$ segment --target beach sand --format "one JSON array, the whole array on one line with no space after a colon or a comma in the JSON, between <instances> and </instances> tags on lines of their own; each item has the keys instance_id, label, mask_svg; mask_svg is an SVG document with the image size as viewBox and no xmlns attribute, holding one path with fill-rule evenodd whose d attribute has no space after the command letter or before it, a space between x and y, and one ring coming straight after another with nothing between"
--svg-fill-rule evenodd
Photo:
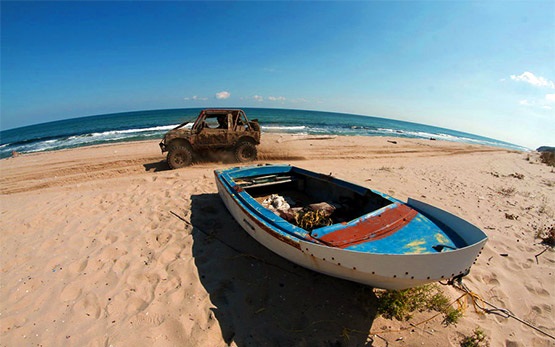
<instances>
[{"instance_id":1,"label":"beach sand","mask_svg":"<svg viewBox=\"0 0 555 347\"><path fill-rule=\"evenodd\" d=\"M0 346L11 346L456 346L478 326L484 331L491 346L553 346L555 341L514 319L476 312L471 304L458 324L444 327L441 315L421 324L435 313L421 312L405 323L377 316L375 289L308 271L277 256L250 238L230 216L217 194L213 170L238 165L233 163L202 162L180 170L169 170L155 140L24 155L0 161L0 256ZM508 151L504 149L437 141L374 137L316 137L264 134L257 163L288 163L376 189L404 200L411 196L454 213L483 229L490 239L464 283L480 297L555 336L555 253L552 248L535 257L546 248L535 235L554 224L555 204L555 170L538 162L537 154ZM445 285L442 289L453 301L463 293Z\"/></svg>"}]
</instances>

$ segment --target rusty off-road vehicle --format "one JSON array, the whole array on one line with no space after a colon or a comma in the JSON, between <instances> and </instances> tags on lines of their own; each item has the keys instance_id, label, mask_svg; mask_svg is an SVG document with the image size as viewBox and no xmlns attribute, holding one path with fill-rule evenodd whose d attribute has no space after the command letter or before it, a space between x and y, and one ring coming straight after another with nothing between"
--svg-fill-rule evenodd
<instances>
[{"instance_id":1,"label":"rusty off-road vehicle","mask_svg":"<svg viewBox=\"0 0 555 347\"><path fill-rule=\"evenodd\" d=\"M214 153L224 151L231 152L237 162L245 162L255 160L257 156L256 145L260 144L260 127L257 120L249 121L244 111L237 109L206 109L201 111L192 126L186 126L192 122L183 123L166 133L160 144L162 153L167 152L167 162L171 169L184 167L190 165L194 159L203 156L209 156Z\"/></svg>"}]
</instances>

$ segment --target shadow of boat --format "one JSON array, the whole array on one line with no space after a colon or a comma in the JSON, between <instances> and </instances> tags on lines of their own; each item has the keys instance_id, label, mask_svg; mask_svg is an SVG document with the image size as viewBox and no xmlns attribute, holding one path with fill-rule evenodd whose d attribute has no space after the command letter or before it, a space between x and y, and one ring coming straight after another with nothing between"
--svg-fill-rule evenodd
<instances>
[{"instance_id":1,"label":"shadow of boat","mask_svg":"<svg viewBox=\"0 0 555 347\"><path fill-rule=\"evenodd\" d=\"M233 342L238 346L372 346L368 334L376 314L376 297L370 287L319 274L296 265L269 251L250 237L233 219L217 194L192 195L191 208L191 222L193 226L193 256L202 284L209 294L213 306L212 310L220 326L223 339L229 344Z\"/></svg>"}]
</instances>

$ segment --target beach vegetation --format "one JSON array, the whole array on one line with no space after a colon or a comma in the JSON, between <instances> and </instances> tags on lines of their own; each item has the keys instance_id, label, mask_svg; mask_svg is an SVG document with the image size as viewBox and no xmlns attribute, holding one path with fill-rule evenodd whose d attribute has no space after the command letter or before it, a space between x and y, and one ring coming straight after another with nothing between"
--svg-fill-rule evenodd
<instances>
[{"instance_id":1,"label":"beach vegetation","mask_svg":"<svg viewBox=\"0 0 555 347\"><path fill-rule=\"evenodd\" d=\"M499 194L505 196L511 196L515 194L516 190L514 187L502 187L504 188L500 188L498 191Z\"/></svg>"},{"instance_id":2,"label":"beach vegetation","mask_svg":"<svg viewBox=\"0 0 555 347\"><path fill-rule=\"evenodd\" d=\"M378 298L378 305L377 312L385 318L390 319L394 318L401 321L409 320L415 312L430 311L434 311L444 314L444 319L443 323L447 325L456 324L462 316L462 311L458 309L453 308L449 299L435 283L426 285L402 290L386 290L380 291L376 294Z\"/></svg>"},{"instance_id":3,"label":"beach vegetation","mask_svg":"<svg viewBox=\"0 0 555 347\"><path fill-rule=\"evenodd\" d=\"M543 178L542 183L548 187L554 187L555 185L555 180L552 180L544 179Z\"/></svg>"},{"instance_id":4,"label":"beach vegetation","mask_svg":"<svg viewBox=\"0 0 555 347\"><path fill-rule=\"evenodd\" d=\"M551 188L551 187L555 187L555 181L553 180L543 180L542 183Z\"/></svg>"},{"instance_id":5,"label":"beach vegetation","mask_svg":"<svg viewBox=\"0 0 555 347\"><path fill-rule=\"evenodd\" d=\"M465 336L461 341L460 346L463 347L486 347L490 345L486 339L487 337L485 333L480 328L476 328L473 332L473 334L469 336Z\"/></svg>"},{"instance_id":6,"label":"beach vegetation","mask_svg":"<svg viewBox=\"0 0 555 347\"><path fill-rule=\"evenodd\" d=\"M554 215L553 209L550 207L550 203L547 197L546 196L542 196L541 198L541 202L538 207L537 211L540 216L544 215L550 219L553 219Z\"/></svg>"},{"instance_id":7,"label":"beach vegetation","mask_svg":"<svg viewBox=\"0 0 555 347\"><path fill-rule=\"evenodd\" d=\"M542 162L542 163L555 167L555 151L544 151L540 153L540 159Z\"/></svg>"},{"instance_id":8,"label":"beach vegetation","mask_svg":"<svg viewBox=\"0 0 555 347\"><path fill-rule=\"evenodd\" d=\"M457 324L459 321L463 316L463 311L460 309L456 309L451 306L448 306L445 312L443 323L447 326Z\"/></svg>"},{"instance_id":9,"label":"beach vegetation","mask_svg":"<svg viewBox=\"0 0 555 347\"><path fill-rule=\"evenodd\" d=\"M525 176L523 174L519 173L515 173L517 172L513 173L512 173L507 176L518 179L524 179Z\"/></svg>"},{"instance_id":10,"label":"beach vegetation","mask_svg":"<svg viewBox=\"0 0 555 347\"><path fill-rule=\"evenodd\" d=\"M537 239L542 239L541 243L548 246L553 247L555 247L555 225L551 225L551 226L545 228L541 228L541 229L537 231L536 235L535 235Z\"/></svg>"},{"instance_id":11,"label":"beach vegetation","mask_svg":"<svg viewBox=\"0 0 555 347\"><path fill-rule=\"evenodd\" d=\"M394 170L390 167L386 166L383 166L378 169L380 171L392 172Z\"/></svg>"},{"instance_id":12,"label":"beach vegetation","mask_svg":"<svg viewBox=\"0 0 555 347\"><path fill-rule=\"evenodd\" d=\"M538 208L538 212L540 215L544 214L548 214L549 209L545 203L542 203Z\"/></svg>"}]
</instances>

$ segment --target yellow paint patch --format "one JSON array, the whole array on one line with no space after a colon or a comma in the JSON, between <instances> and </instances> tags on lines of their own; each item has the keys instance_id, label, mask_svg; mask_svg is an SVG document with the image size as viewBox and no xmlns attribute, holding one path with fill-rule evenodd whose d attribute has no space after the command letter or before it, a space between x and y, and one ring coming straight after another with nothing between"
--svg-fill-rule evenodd
<instances>
[{"instance_id":1,"label":"yellow paint patch","mask_svg":"<svg viewBox=\"0 0 555 347\"><path fill-rule=\"evenodd\" d=\"M425 247L422 246L426 244L426 242L422 240L416 240L408 244L403 247L407 251L404 253L415 253L417 254L422 253L426 253L427 251Z\"/></svg>"},{"instance_id":2,"label":"yellow paint patch","mask_svg":"<svg viewBox=\"0 0 555 347\"><path fill-rule=\"evenodd\" d=\"M450 242L450 241L445 235L438 233L435 236L435 238L439 244L449 244Z\"/></svg>"}]
</instances>

